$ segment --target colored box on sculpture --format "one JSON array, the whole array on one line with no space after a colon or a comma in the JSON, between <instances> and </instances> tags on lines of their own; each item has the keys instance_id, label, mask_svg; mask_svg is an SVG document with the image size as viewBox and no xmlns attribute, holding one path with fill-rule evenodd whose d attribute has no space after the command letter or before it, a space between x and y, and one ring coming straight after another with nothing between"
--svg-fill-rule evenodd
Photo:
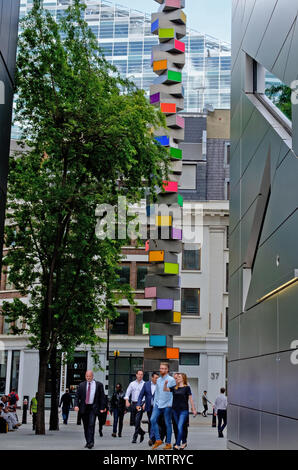
<instances>
[{"instance_id":1,"label":"colored box on sculpture","mask_svg":"<svg viewBox=\"0 0 298 470\"><path fill-rule=\"evenodd\" d=\"M176 113L176 104L172 103L161 103L160 107L161 111L161 112L166 113L172 114Z\"/></svg>"},{"instance_id":2,"label":"colored box on sculpture","mask_svg":"<svg viewBox=\"0 0 298 470\"><path fill-rule=\"evenodd\" d=\"M180 229L172 228L172 239L178 240L182 240L182 230Z\"/></svg>"},{"instance_id":3,"label":"colored box on sculpture","mask_svg":"<svg viewBox=\"0 0 298 470\"><path fill-rule=\"evenodd\" d=\"M183 153L181 149L172 147L170 149L170 153L171 157L177 159L182 160L183 156Z\"/></svg>"},{"instance_id":4,"label":"colored box on sculpture","mask_svg":"<svg viewBox=\"0 0 298 470\"><path fill-rule=\"evenodd\" d=\"M166 353L167 359L179 359L179 348L167 348Z\"/></svg>"},{"instance_id":5,"label":"colored box on sculpture","mask_svg":"<svg viewBox=\"0 0 298 470\"><path fill-rule=\"evenodd\" d=\"M182 73L180 72L173 71L169 70L168 73L168 80L170 80L174 82L180 83L182 80Z\"/></svg>"},{"instance_id":6,"label":"colored box on sculpture","mask_svg":"<svg viewBox=\"0 0 298 470\"><path fill-rule=\"evenodd\" d=\"M165 275L166 274L179 274L179 264L173 263L165 263L164 268Z\"/></svg>"},{"instance_id":7,"label":"colored box on sculpture","mask_svg":"<svg viewBox=\"0 0 298 470\"><path fill-rule=\"evenodd\" d=\"M170 140L168 136L161 136L159 137L155 137L155 139L160 145L165 146L169 146L170 144Z\"/></svg>"},{"instance_id":8,"label":"colored box on sculpture","mask_svg":"<svg viewBox=\"0 0 298 470\"><path fill-rule=\"evenodd\" d=\"M177 125L178 126L184 129L185 127L185 122L184 118L180 117L182 116L177 115L176 117L176 121Z\"/></svg>"},{"instance_id":9,"label":"colored box on sculpture","mask_svg":"<svg viewBox=\"0 0 298 470\"><path fill-rule=\"evenodd\" d=\"M158 29L159 25L159 19L158 19L152 23L151 26L151 33L152 33Z\"/></svg>"},{"instance_id":10,"label":"colored box on sculpture","mask_svg":"<svg viewBox=\"0 0 298 470\"><path fill-rule=\"evenodd\" d=\"M173 322L176 323L181 323L181 312L173 312Z\"/></svg>"},{"instance_id":11,"label":"colored box on sculpture","mask_svg":"<svg viewBox=\"0 0 298 470\"><path fill-rule=\"evenodd\" d=\"M166 70L168 67L168 61L166 60L159 60L161 61L157 61L153 62L153 71Z\"/></svg>"},{"instance_id":12,"label":"colored box on sculpture","mask_svg":"<svg viewBox=\"0 0 298 470\"><path fill-rule=\"evenodd\" d=\"M181 42L183 41L175 40L175 48L180 51L183 52L185 52L185 43Z\"/></svg>"},{"instance_id":13,"label":"colored box on sculpture","mask_svg":"<svg viewBox=\"0 0 298 470\"><path fill-rule=\"evenodd\" d=\"M167 192L178 192L178 182L168 181L164 181L163 183L163 187L166 193Z\"/></svg>"},{"instance_id":14,"label":"colored box on sculpture","mask_svg":"<svg viewBox=\"0 0 298 470\"><path fill-rule=\"evenodd\" d=\"M149 254L149 262L162 262L164 259L164 251L150 251Z\"/></svg>"},{"instance_id":15,"label":"colored box on sculpture","mask_svg":"<svg viewBox=\"0 0 298 470\"><path fill-rule=\"evenodd\" d=\"M173 28L167 28L165 29L163 28L159 30L159 38L164 39L170 38L174 38L175 36L175 29Z\"/></svg>"},{"instance_id":16,"label":"colored box on sculpture","mask_svg":"<svg viewBox=\"0 0 298 470\"><path fill-rule=\"evenodd\" d=\"M183 207L183 196L179 194L178 195L178 205L181 207Z\"/></svg>"},{"instance_id":17,"label":"colored box on sculpture","mask_svg":"<svg viewBox=\"0 0 298 470\"><path fill-rule=\"evenodd\" d=\"M155 287L148 287L146 288L145 289L145 298L156 298L157 292L157 288Z\"/></svg>"},{"instance_id":18,"label":"colored box on sculpture","mask_svg":"<svg viewBox=\"0 0 298 470\"><path fill-rule=\"evenodd\" d=\"M167 216L161 215L163 216L156 216L155 223L158 227L168 227L172 226L172 216Z\"/></svg>"},{"instance_id":19,"label":"colored box on sculpture","mask_svg":"<svg viewBox=\"0 0 298 470\"><path fill-rule=\"evenodd\" d=\"M156 299L156 310L172 310L174 306L174 302L173 299Z\"/></svg>"},{"instance_id":20,"label":"colored box on sculpture","mask_svg":"<svg viewBox=\"0 0 298 470\"><path fill-rule=\"evenodd\" d=\"M150 104L154 104L160 101L160 93L157 93L150 96Z\"/></svg>"},{"instance_id":21,"label":"colored box on sculpture","mask_svg":"<svg viewBox=\"0 0 298 470\"><path fill-rule=\"evenodd\" d=\"M167 340L166 335L150 335L149 340L149 345L152 347L163 347L167 345Z\"/></svg>"}]
</instances>

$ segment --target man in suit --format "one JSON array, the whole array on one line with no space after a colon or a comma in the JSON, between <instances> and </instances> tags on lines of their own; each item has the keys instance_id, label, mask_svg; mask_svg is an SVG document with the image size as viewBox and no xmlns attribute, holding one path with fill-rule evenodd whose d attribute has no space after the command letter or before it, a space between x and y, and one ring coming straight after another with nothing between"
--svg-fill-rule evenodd
<instances>
[{"instance_id":1,"label":"man in suit","mask_svg":"<svg viewBox=\"0 0 298 470\"><path fill-rule=\"evenodd\" d=\"M89 370L85 375L86 381L80 383L77 389L75 399L75 411L79 411L82 417L86 442L86 446L85 447L90 449L94 447L94 437L96 416L100 413L104 413L105 409L104 399L105 399L103 386L101 382L95 381L93 372Z\"/></svg>"},{"instance_id":2,"label":"man in suit","mask_svg":"<svg viewBox=\"0 0 298 470\"><path fill-rule=\"evenodd\" d=\"M151 427L151 417L153 409L154 396L156 387L156 383L159 376L158 372L153 372L152 375L151 380L144 384L139 396L137 404L137 410L139 411L142 409L147 412L148 419L149 425L149 441L148 443L151 447L155 441L152 425ZM142 406L142 401L145 396L145 402Z\"/></svg>"}]
</instances>

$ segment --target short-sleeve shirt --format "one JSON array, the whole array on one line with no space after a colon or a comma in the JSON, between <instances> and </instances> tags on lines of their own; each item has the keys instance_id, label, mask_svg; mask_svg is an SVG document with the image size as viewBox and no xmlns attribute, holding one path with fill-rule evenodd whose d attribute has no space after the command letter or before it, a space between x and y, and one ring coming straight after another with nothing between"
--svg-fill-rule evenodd
<instances>
[{"instance_id":1,"label":"short-sleeve shirt","mask_svg":"<svg viewBox=\"0 0 298 470\"><path fill-rule=\"evenodd\" d=\"M189 397L191 394L191 390L189 386L183 386L185 387L181 387L175 388L177 387L171 387L170 390L173 394L173 402L172 406L173 410L178 411L182 411L189 410L189 405L188 400L189 402Z\"/></svg>"}]
</instances>

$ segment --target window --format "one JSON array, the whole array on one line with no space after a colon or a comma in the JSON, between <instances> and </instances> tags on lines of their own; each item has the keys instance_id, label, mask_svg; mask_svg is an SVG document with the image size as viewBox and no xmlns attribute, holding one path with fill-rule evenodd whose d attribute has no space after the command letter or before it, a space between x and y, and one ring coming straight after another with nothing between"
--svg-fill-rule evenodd
<instances>
[{"instance_id":1,"label":"window","mask_svg":"<svg viewBox=\"0 0 298 470\"><path fill-rule=\"evenodd\" d=\"M182 309L182 314L185 315L200 315L200 289L184 288L180 291L182 291L182 303L181 301Z\"/></svg>"},{"instance_id":2,"label":"window","mask_svg":"<svg viewBox=\"0 0 298 470\"><path fill-rule=\"evenodd\" d=\"M6 379L7 363L8 352L3 350L0 350L0 395L5 394L6 383Z\"/></svg>"},{"instance_id":3,"label":"window","mask_svg":"<svg viewBox=\"0 0 298 470\"><path fill-rule=\"evenodd\" d=\"M228 317L229 309L227 306L225 312L226 310L225 326L226 324L225 336L228 337L228 323L229 319Z\"/></svg>"},{"instance_id":4,"label":"window","mask_svg":"<svg viewBox=\"0 0 298 470\"><path fill-rule=\"evenodd\" d=\"M121 38L128 37L128 22L121 22L117 23L116 21L115 26L115 37L117 38Z\"/></svg>"},{"instance_id":5,"label":"window","mask_svg":"<svg viewBox=\"0 0 298 470\"><path fill-rule=\"evenodd\" d=\"M12 351L11 373L10 386L10 390L13 388L18 389L19 373L20 355L20 351Z\"/></svg>"},{"instance_id":6,"label":"window","mask_svg":"<svg viewBox=\"0 0 298 470\"><path fill-rule=\"evenodd\" d=\"M100 43L100 48L101 48L104 55L107 56L112 56L113 54L113 43Z\"/></svg>"},{"instance_id":7,"label":"window","mask_svg":"<svg viewBox=\"0 0 298 470\"><path fill-rule=\"evenodd\" d=\"M7 321L4 317L3 324L3 334L7 335L10 334L10 328L11 322Z\"/></svg>"},{"instance_id":8,"label":"window","mask_svg":"<svg viewBox=\"0 0 298 470\"><path fill-rule=\"evenodd\" d=\"M120 277L119 282L121 284L130 284L130 266L125 266L125 265L120 267L118 273Z\"/></svg>"},{"instance_id":9,"label":"window","mask_svg":"<svg viewBox=\"0 0 298 470\"><path fill-rule=\"evenodd\" d=\"M146 266L137 266L137 289L140 290L144 290L145 288L145 279L148 271L148 267Z\"/></svg>"},{"instance_id":10,"label":"window","mask_svg":"<svg viewBox=\"0 0 298 470\"><path fill-rule=\"evenodd\" d=\"M230 200L230 182L227 178L225 181L225 195L224 195L226 200Z\"/></svg>"},{"instance_id":11,"label":"window","mask_svg":"<svg viewBox=\"0 0 298 470\"><path fill-rule=\"evenodd\" d=\"M199 244L186 244L186 242L183 246L182 261L182 269L185 270L200 270L201 268L201 249Z\"/></svg>"},{"instance_id":12,"label":"window","mask_svg":"<svg viewBox=\"0 0 298 470\"><path fill-rule=\"evenodd\" d=\"M226 248L229 248L229 226L227 226L226 229Z\"/></svg>"},{"instance_id":13,"label":"window","mask_svg":"<svg viewBox=\"0 0 298 470\"><path fill-rule=\"evenodd\" d=\"M225 160L225 165L230 165L230 143L227 143L226 141L225 146L225 157L224 162Z\"/></svg>"},{"instance_id":14,"label":"window","mask_svg":"<svg viewBox=\"0 0 298 470\"><path fill-rule=\"evenodd\" d=\"M127 42L117 42L119 43L114 43L114 56L127 56L127 52L128 44Z\"/></svg>"},{"instance_id":15,"label":"window","mask_svg":"<svg viewBox=\"0 0 298 470\"><path fill-rule=\"evenodd\" d=\"M229 263L226 263L226 292L230 291L229 290Z\"/></svg>"},{"instance_id":16,"label":"window","mask_svg":"<svg viewBox=\"0 0 298 470\"><path fill-rule=\"evenodd\" d=\"M195 190L196 188L196 174L197 166L194 164L183 164L182 174L181 177L179 187L183 190Z\"/></svg>"},{"instance_id":17,"label":"window","mask_svg":"<svg viewBox=\"0 0 298 470\"><path fill-rule=\"evenodd\" d=\"M111 330L111 334L120 334L127 335L128 333L128 322L129 312L127 311L119 311L119 316L113 320L111 322L112 326Z\"/></svg>"},{"instance_id":18,"label":"window","mask_svg":"<svg viewBox=\"0 0 298 470\"><path fill-rule=\"evenodd\" d=\"M180 365L196 365L196 366L200 365L200 354L198 353L180 353L179 362Z\"/></svg>"},{"instance_id":19,"label":"window","mask_svg":"<svg viewBox=\"0 0 298 470\"><path fill-rule=\"evenodd\" d=\"M135 335L148 335L149 333L149 325L143 323L143 312L138 313L140 314L136 314L135 327Z\"/></svg>"}]
</instances>

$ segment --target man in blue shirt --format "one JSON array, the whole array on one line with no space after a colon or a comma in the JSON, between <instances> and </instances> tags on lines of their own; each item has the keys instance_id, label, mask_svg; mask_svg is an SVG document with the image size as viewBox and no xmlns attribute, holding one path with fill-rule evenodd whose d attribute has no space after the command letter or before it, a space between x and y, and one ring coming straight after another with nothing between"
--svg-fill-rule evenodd
<instances>
[{"instance_id":1,"label":"man in blue shirt","mask_svg":"<svg viewBox=\"0 0 298 470\"><path fill-rule=\"evenodd\" d=\"M173 394L170 392L164 391L164 386L166 379L168 382L167 388L176 386L176 381L169 374L169 367L167 363L160 363L160 376L157 381L154 399L154 406L151 418L151 424L156 440L152 448L155 449L160 446L163 442L160 438L160 433L158 423L158 419L161 414L163 414L165 422L167 432L166 439L166 444L163 450L168 450L172 448L171 444L172 430L172 410Z\"/></svg>"}]
</instances>

